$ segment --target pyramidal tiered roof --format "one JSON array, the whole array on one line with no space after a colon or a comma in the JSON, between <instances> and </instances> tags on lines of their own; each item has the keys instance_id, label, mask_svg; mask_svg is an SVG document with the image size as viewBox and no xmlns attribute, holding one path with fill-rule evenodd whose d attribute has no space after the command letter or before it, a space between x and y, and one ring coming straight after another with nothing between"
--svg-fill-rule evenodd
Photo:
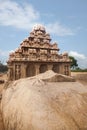
<instances>
[{"instance_id":1,"label":"pyramidal tiered roof","mask_svg":"<svg viewBox=\"0 0 87 130\"><path fill-rule=\"evenodd\" d=\"M32 31L30 32L30 36L27 38L21 43L19 48L17 49L16 50L16 51L10 54L9 61L7 62L18 61L54 61L56 62L61 61L65 61L70 62L69 57L68 59L68 55L69 54L65 53L61 55L58 54L59 49L57 45L59 44L55 43L51 43L51 41L50 34L46 32L45 28L43 27L45 26L39 25L35 26L34 26Z\"/></svg>"},{"instance_id":2,"label":"pyramidal tiered roof","mask_svg":"<svg viewBox=\"0 0 87 130\"><path fill-rule=\"evenodd\" d=\"M44 48L55 49L59 49L57 47L57 43L51 44L51 40L50 35L49 33L46 33L46 31L44 27L40 25L36 25L38 26L34 26L32 32L30 32L30 36L21 43L22 46L36 47L36 48L40 47L38 48Z\"/></svg>"}]
</instances>

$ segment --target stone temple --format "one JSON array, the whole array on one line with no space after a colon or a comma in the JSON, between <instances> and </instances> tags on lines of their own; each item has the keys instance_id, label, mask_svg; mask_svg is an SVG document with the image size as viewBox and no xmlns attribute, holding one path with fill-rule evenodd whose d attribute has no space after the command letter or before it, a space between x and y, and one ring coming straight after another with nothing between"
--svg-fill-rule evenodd
<instances>
[{"instance_id":1,"label":"stone temple","mask_svg":"<svg viewBox=\"0 0 87 130\"><path fill-rule=\"evenodd\" d=\"M50 34L46 32L45 28L41 25L36 25L30 33L29 37L24 40L20 45L18 49L17 49L9 55L9 58L7 62L8 66L8 80L16 80L22 78L33 76L38 75L36 74L42 73L48 70L53 70L54 72L70 76L70 65L71 61L68 56L68 53L59 54L59 50L58 45L57 43L51 43L51 41Z\"/></svg>"}]
</instances>

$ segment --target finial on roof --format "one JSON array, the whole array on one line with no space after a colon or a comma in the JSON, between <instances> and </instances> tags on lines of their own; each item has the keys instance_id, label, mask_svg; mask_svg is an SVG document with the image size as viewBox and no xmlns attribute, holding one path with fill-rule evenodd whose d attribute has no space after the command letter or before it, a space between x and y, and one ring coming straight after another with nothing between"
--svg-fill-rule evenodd
<instances>
[{"instance_id":1,"label":"finial on roof","mask_svg":"<svg viewBox=\"0 0 87 130\"><path fill-rule=\"evenodd\" d=\"M34 24L33 30L37 31L40 30L45 32L45 27L44 26L40 24L36 24L35 26Z\"/></svg>"}]
</instances>

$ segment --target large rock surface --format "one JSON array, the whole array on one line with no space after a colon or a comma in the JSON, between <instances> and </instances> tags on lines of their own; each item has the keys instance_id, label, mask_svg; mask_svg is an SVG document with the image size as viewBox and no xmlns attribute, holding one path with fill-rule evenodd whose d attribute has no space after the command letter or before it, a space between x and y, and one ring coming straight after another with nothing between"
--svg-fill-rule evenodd
<instances>
[{"instance_id":1,"label":"large rock surface","mask_svg":"<svg viewBox=\"0 0 87 130\"><path fill-rule=\"evenodd\" d=\"M31 78L21 79L13 82L8 85L6 89L4 89L2 99L1 107L2 111L5 130L87 130L87 88L85 87L81 84L77 82L54 82L55 80L52 80L52 76L54 78L56 74L51 71L47 72ZM49 81L53 81L53 82L49 82ZM59 78L59 76L56 77ZM45 80L48 79L50 80Z\"/></svg>"}]
</instances>

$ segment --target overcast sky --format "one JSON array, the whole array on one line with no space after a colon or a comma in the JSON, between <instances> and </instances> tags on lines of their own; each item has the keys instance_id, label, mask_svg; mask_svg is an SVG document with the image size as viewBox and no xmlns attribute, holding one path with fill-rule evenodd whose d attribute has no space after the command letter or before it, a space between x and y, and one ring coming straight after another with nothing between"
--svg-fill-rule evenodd
<instances>
[{"instance_id":1,"label":"overcast sky","mask_svg":"<svg viewBox=\"0 0 87 130\"><path fill-rule=\"evenodd\" d=\"M50 33L52 40L52 42L57 42L60 49L60 53L66 52L66 51L71 55L75 57L78 61L79 66L82 67L87 68L87 0L39 0L0 0L0 58L4 63L8 56L9 52L16 49L24 39L28 37L34 25L39 24L41 24L45 26L46 30Z\"/></svg>"}]
</instances>

